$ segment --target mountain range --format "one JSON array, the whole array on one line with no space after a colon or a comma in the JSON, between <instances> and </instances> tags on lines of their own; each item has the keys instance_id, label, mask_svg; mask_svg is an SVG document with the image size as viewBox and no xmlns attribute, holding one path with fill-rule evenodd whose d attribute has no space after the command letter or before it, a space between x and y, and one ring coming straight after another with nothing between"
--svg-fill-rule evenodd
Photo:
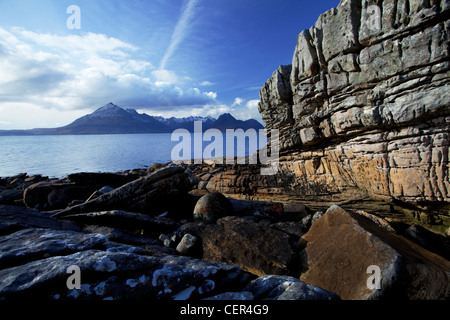
<instances>
[{"instance_id":1,"label":"mountain range","mask_svg":"<svg viewBox=\"0 0 450 320\"><path fill-rule=\"evenodd\" d=\"M193 133L194 129L194 121L201 121L203 131L213 128L223 131L227 129L241 129L245 130L252 129L258 130L264 128L262 124L253 119L244 121L235 119L231 114L227 113L222 115L217 119L210 117L203 117L171 118L155 117L144 113L140 114L135 109L125 109L118 106L113 103L109 103L90 114L84 116L77 119L69 125L57 128L21 130L0 130L0 135L73 135L96 134L130 134L153 133L170 133L177 129L186 129Z\"/></svg>"}]
</instances>

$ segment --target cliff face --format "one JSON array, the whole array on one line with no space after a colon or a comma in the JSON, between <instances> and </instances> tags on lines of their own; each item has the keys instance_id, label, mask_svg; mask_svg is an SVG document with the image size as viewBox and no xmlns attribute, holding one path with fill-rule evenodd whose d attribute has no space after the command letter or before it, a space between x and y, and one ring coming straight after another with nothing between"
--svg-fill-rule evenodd
<instances>
[{"instance_id":1,"label":"cliff face","mask_svg":"<svg viewBox=\"0 0 450 320\"><path fill-rule=\"evenodd\" d=\"M264 181L277 189L276 193L288 192L303 197L309 196L331 200L338 198L342 200L360 199L366 197L388 201L397 200L414 203L439 202L447 207L450 200L449 152L450 112L450 65L449 58L450 0L342 0L338 7L321 15L314 26L300 33L291 66L280 66L261 89L259 109L268 130L280 129L280 174L291 178L287 184L274 177Z\"/></svg>"}]
</instances>

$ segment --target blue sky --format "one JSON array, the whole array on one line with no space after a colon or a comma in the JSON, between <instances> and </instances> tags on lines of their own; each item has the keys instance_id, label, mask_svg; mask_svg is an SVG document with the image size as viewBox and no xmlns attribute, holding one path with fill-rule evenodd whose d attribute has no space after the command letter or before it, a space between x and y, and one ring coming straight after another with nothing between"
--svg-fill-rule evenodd
<instances>
[{"instance_id":1,"label":"blue sky","mask_svg":"<svg viewBox=\"0 0 450 320\"><path fill-rule=\"evenodd\" d=\"M301 0L76 0L0 0L0 111L0 129L19 129L62 126L112 101L120 106L130 108L153 115L182 117L192 115L215 116L229 112L239 119L260 118L257 109L260 88L279 65L291 63L297 35L314 24L320 14L338 5L338 0L307 1ZM73 4L81 9L81 29L69 29L66 22L71 16L66 9Z\"/></svg>"}]
</instances>

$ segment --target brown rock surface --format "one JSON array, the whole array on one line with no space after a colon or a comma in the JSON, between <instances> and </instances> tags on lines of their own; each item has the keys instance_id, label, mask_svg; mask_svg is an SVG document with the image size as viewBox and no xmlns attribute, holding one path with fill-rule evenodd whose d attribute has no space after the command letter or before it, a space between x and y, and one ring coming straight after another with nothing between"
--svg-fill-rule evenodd
<instances>
[{"instance_id":1,"label":"brown rock surface","mask_svg":"<svg viewBox=\"0 0 450 320\"><path fill-rule=\"evenodd\" d=\"M405 298L415 300L450 299L450 262L443 258L419 246L405 238L376 225L371 221L360 215L349 213L337 206L333 206L317 221L303 237L307 242L305 252L307 263L307 271L301 275L300 280L336 293L343 299L354 299L359 300L388 298L395 299ZM367 282L372 273L367 273L369 266L379 266L381 273L381 289L368 289Z\"/></svg>"}]
</instances>

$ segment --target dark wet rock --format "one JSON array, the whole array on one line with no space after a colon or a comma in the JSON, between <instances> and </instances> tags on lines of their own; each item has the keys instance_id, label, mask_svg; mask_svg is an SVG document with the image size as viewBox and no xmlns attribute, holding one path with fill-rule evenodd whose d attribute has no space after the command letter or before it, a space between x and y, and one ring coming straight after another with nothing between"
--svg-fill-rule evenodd
<instances>
[{"instance_id":1,"label":"dark wet rock","mask_svg":"<svg viewBox=\"0 0 450 320\"><path fill-rule=\"evenodd\" d=\"M450 260L450 239L447 239L440 235L434 233L418 225L411 225L401 234L411 240L430 251L435 253L445 258L445 259Z\"/></svg>"},{"instance_id":2,"label":"dark wet rock","mask_svg":"<svg viewBox=\"0 0 450 320\"><path fill-rule=\"evenodd\" d=\"M110 242L114 242L140 247L145 248L146 252L151 255L168 254L176 254L175 250L162 246L158 240L146 236L125 231L118 228L107 227L103 226L90 225L83 228L83 232L84 231L88 233L93 233L105 235Z\"/></svg>"},{"instance_id":3,"label":"dark wet rock","mask_svg":"<svg viewBox=\"0 0 450 320\"><path fill-rule=\"evenodd\" d=\"M0 204L5 205L14 205L23 198L23 190L17 189L8 189L4 190L0 190Z\"/></svg>"},{"instance_id":4,"label":"dark wet rock","mask_svg":"<svg viewBox=\"0 0 450 320\"><path fill-rule=\"evenodd\" d=\"M303 224L300 222L279 222L270 225L270 228L281 231L288 234L298 238L300 238L305 232L303 228Z\"/></svg>"},{"instance_id":5,"label":"dark wet rock","mask_svg":"<svg viewBox=\"0 0 450 320\"><path fill-rule=\"evenodd\" d=\"M80 185L91 185L110 186L116 188L135 180L139 178L139 175L131 174L126 175L117 173L74 173L76 174L71 174L67 176L67 181Z\"/></svg>"},{"instance_id":6,"label":"dark wet rock","mask_svg":"<svg viewBox=\"0 0 450 320\"><path fill-rule=\"evenodd\" d=\"M39 182L28 187L25 191L23 196L23 200L26 206L30 208L35 208L45 210L61 209L66 207L71 201L87 199L97 188L97 186L88 185L84 186L77 185L73 183L68 183L62 180L52 180L50 181L45 181Z\"/></svg>"},{"instance_id":7,"label":"dark wet rock","mask_svg":"<svg viewBox=\"0 0 450 320\"><path fill-rule=\"evenodd\" d=\"M110 192L114 190L114 188L110 186L105 186L101 188L100 189L95 191L86 201L89 201L94 199L106 193Z\"/></svg>"}]
</instances>

